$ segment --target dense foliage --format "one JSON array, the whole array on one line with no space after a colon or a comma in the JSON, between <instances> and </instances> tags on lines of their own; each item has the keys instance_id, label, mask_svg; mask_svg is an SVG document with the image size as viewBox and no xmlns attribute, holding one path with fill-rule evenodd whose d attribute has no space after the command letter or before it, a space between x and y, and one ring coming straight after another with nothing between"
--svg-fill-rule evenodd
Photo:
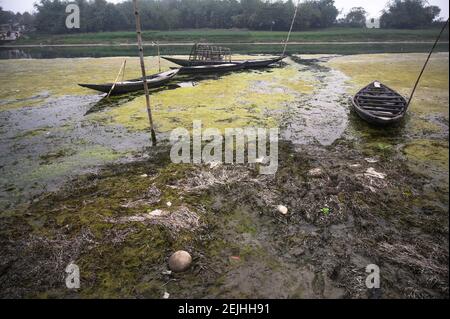
<instances>
[{"instance_id":1,"label":"dense foliage","mask_svg":"<svg viewBox=\"0 0 450 319\"><path fill-rule=\"evenodd\" d=\"M32 26L34 22L34 18L30 13L26 12L23 14L19 13L15 13L8 11L4 11L0 5L0 24L18 24L30 27Z\"/></svg>"},{"instance_id":2,"label":"dense foliage","mask_svg":"<svg viewBox=\"0 0 450 319\"><path fill-rule=\"evenodd\" d=\"M144 29L164 30L210 28L220 29L239 28L245 28L255 30L285 30L289 28L295 7L293 0L283 1L250 0L139 0ZM41 0L36 4L35 25L38 31L48 33L87 32L126 30L133 30L135 25L132 0L130 0L115 4L110 3L104 0ZM302 2L299 12L299 16L294 27L295 30L328 27L334 24L339 13L334 4L334 0L310 0ZM76 3L80 6L81 28L77 30L67 30L64 23L66 18L65 8L68 3Z\"/></svg>"},{"instance_id":3,"label":"dense foliage","mask_svg":"<svg viewBox=\"0 0 450 319\"><path fill-rule=\"evenodd\" d=\"M342 25L344 25L352 27L363 27L366 25L366 21L367 13L364 8L360 7L355 7L350 10L350 11L340 23Z\"/></svg>"},{"instance_id":4,"label":"dense foliage","mask_svg":"<svg viewBox=\"0 0 450 319\"><path fill-rule=\"evenodd\" d=\"M263 0L139 0L142 18L143 28L156 30L195 29L205 28L224 29L237 28L255 30L288 30L294 13L296 0L275 1ZM29 26L33 25L39 32L59 34L78 32L93 32L127 30L133 30L135 26L132 0L127 0L117 4L110 3L104 0L39 0L35 5L35 11L34 15L8 12L0 9L0 23L19 23ZM352 8L343 19L336 20L339 12L335 6L334 0L307 0L301 2L299 12L294 27L294 31L325 28L338 24L343 26L360 27L365 26L366 14L364 8ZM413 28L427 26L433 23L440 12L439 7L427 5L426 1L420 0L392 0L381 17L382 26L388 28ZM80 8L81 28L69 30L64 26L67 15L65 9L68 3L77 3Z\"/></svg>"},{"instance_id":5,"label":"dense foliage","mask_svg":"<svg viewBox=\"0 0 450 319\"><path fill-rule=\"evenodd\" d=\"M407 29L417 28L427 26L433 23L434 20L439 16L441 9L436 6L429 6L427 1L423 0L392 0L381 17L381 23L382 27L390 28Z\"/></svg>"}]
</instances>

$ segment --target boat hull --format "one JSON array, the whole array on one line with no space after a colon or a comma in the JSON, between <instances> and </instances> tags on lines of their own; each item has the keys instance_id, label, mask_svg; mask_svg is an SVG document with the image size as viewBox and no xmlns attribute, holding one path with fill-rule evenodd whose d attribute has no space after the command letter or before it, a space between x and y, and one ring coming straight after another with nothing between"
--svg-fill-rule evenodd
<instances>
[{"instance_id":1,"label":"boat hull","mask_svg":"<svg viewBox=\"0 0 450 319\"><path fill-rule=\"evenodd\" d=\"M241 70L245 68L245 63L240 63L238 64L229 64L211 65L195 66L183 67L179 69L179 74L181 75L198 74L209 74L224 73L234 71Z\"/></svg>"},{"instance_id":2,"label":"boat hull","mask_svg":"<svg viewBox=\"0 0 450 319\"><path fill-rule=\"evenodd\" d=\"M399 123L404 117L406 115L408 103L401 95L388 87L376 81L370 84L357 93L352 99L352 107L359 117L371 124L379 126L385 126Z\"/></svg>"},{"instance_id":3,"label":"boat hull","mask_svg":"<svg viewBox=\"0 0 450 319\"><path fill-rule=\"evenodd\" d=\"M355 112L362 119L371 124L378 126L386 126L395 124L401 122L404 117L405 114L403 114L394 118L382 118L368 114L368 113L361 110L357 105L353 99L352 100L353 108Z\"/></svg>"},{"instance_id":4,"label":"boat hull","mask_svg":"<svg viewBox=\"0 0 450 319\"><path fill-rule=\"evenodd\" d=\"M246 61L246 66L244 67L248 69L251 68L262 68L267 67L271 65L282 61L285 57L278 57L278 58L263 60L250 60Z\"/></svg>"},{"instance_id":5,"label":"boat hull","mask_svg":"<svg viewBox=\"0 0 450 319\"><path fill-rule=\"evenodd\" d=\"M103 84L79 84L79 86L101 92L106 93L112 92L111 95L116 95L142 91L144 90L144 82L140 79L136 79L117 83L114 85L113 83ZM166 84L171 81L176 74L178 74L178 70L173 70L171 71L162 73L154 75L147 77L147 82L148 88L157 88L162 86ZM113 86L115 88L111 91L111 90Z\"/></svg>"},{"instance_id":6,"label":"boat hull","mask_svg":"<svg viewBox=\"0 0 450 319\"><path fill-rule=\"evenodd\" d=\"M258 68L267 67L272 64L282 61L286 57L280 57L269 59L254 60L238 61L193 61L182 59L173 58L167 57L162 57L165 59L175 64L179 65L183 67L200 66L205 66L218 65L231 64L246 63L245 68Z\"/></svg>"}]
</instances>

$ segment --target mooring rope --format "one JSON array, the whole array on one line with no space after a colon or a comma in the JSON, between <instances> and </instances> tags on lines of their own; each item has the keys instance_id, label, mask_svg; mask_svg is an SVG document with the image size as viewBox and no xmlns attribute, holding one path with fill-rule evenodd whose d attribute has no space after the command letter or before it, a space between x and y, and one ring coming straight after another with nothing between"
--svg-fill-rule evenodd
<instances>
[{"instance_id":1,"label":"mooring rope","mask_svg":"<svg viewBox=\"0 0 450 319\"><path fill-rule=\"evenodd\" d=\"M447 20L439 34L431 50L428 55L427 59L417 79L409 99L407 106L408 109L414 96L416 90L423 74L435 49L443 33L447 27L448 23L449 23L449 19L447 19Z\"/></svg>"},{"instance_id":2,"label":"mooring rope","mask_svg":"<svg viewBox=\"0 0 450 319\"><path fill-rule=\"evenodd\" d=\"M115 88L121 74L122 74L122 83L124 78L126 62L127 60L125 59L122 64L118 74L107 96L105 97L108 98L109 98L111 94Z\"/></svg>"},{"instance_id":3,"label":"mooring rope","mask_svg":"<svg viewBox=\"0 0 450 319\"><path fill-rule=\"evenodd\" d=\"M286 56L285 55L287 48L288 42L289 42L292 31L297 14L299 8L300 2L300 0L297 1L297 6L296 6L294 14L288 34L284 47L283 51L282 56Z\"/></svg>"}]
</instances>

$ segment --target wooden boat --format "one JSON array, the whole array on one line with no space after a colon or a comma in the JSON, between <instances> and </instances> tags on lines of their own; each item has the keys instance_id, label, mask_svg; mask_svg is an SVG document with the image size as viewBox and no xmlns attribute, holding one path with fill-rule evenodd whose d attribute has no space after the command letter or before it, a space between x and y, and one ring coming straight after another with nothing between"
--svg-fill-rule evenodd
<instances>
[{"instance_id":1,"label":"wooden boat","mask_svg":"<svg viewBox=\"0 0 450 319\"><path fill-rule=\"evenodd\" d=\"M110 95L115 95L141 91L144 89L144 83L141 77L138 79L129 80L122 82L118 82L114 85L113 83L103 84L79 84L79 86L106 93L110 92L112 87L115 86L113 90ZM169 71L153 75L147 77L147 83L149 88L156 88L164 85L170 81L174 76L178 74L179 69L175 69Z\"/></svg>"},{"instance_id":2,"label":"wooden boat","mask_svg":"<svg viewBox=\"0 0 450 319\"><path fill-rule=\"evenodd\" d=\"M262 59L248 60L245 62L246 64L245 68L249 69L250 68L260 68L267 67L271 65L279 62L286 58L286 56L282 56L274 58L270 59Z\"/></svg>"},{"instance_id":3,"label":"wooden boat","mask_svg":"<svg viewBox=\"0 0 450 319\"><path fill-rule=\"evenodd\" d=\"M162 57L165 59L173 63L184 67L195 66L199 66L218 65L227 64L246 63L245 68L255 68L266 67L272 64L282 61L286 56L282 56L280 57L265 59L244 60L242 61L222 61L200 60L190 60L182 59L167 57Z\"/></svg>"},{"instance_id":4,"label":"wooden boat","mask_svg":"<svg viewBox=\"0 0 450 319\"><path fill-rule=\"evenodd\" d=\"M352 100L353 107L356 113L363 119L372 124L381 125L387 125L399 122L405 115L407 110L408 104L405 98L395 91L381 83L377 81L375 81L362 89L356 94Z\"/></svg>"},{"instance_id":5,"label":"wooden boat","mask_svg":"<svg viewBox=\"0 0 450 319\"><path fill-rule=\"evenodd\" d=\"M204 74L221 73L234 71L243 69L245 67L245 63L231 63L233 64L227 63L229 64L210 65L198 66L193 66L181 67L179 70L179 74Z\"/></svg>"}]
</instances>

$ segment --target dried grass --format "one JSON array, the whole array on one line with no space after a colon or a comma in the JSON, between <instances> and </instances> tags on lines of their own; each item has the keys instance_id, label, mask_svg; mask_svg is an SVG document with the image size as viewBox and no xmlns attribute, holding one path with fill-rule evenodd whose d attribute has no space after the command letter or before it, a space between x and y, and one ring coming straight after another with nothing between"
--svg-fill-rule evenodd
<instances>
[{"instance_id":1,"label":"dried grass","mask_svg":"<svg viewBox=\"0 0 450 319\"><path fill-rule=\"evenodd\" d=\"M111 223L126 224L124 223L138 222L151 225L160 225L166 228L173 233L176 233L182 230L192 230L196 229L201 225L199 216L194 212L183 206L173 211L156 210L149 213L135 215L116 218L109 218L107 221Z\"/></svg>"}]
</instances>

